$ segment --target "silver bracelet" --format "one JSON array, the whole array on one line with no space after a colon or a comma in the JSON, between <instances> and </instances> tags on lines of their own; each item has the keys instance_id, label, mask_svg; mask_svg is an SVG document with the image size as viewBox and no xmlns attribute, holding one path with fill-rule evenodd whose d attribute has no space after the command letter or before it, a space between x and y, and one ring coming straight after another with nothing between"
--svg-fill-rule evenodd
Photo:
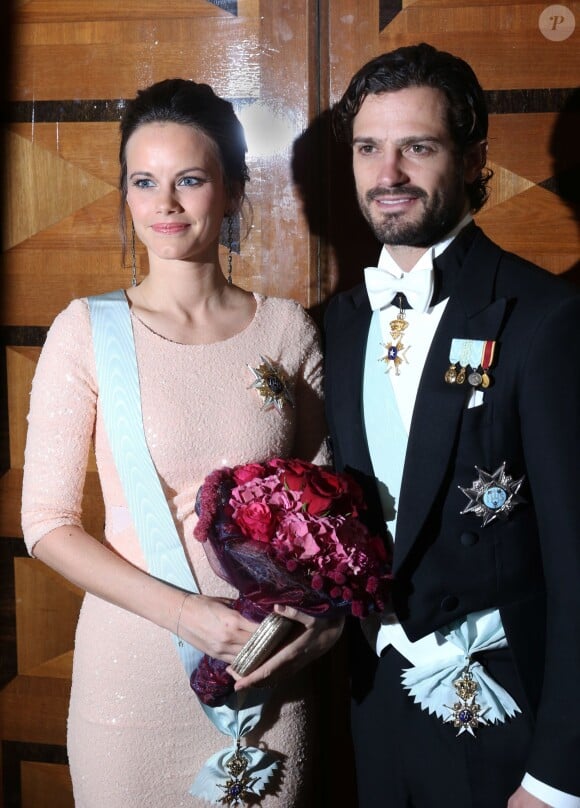
<instances>
[{"instance_id":1,"label":"silver bracelet","mask_svg":"<svg viewBox=\"0 0 580 808\"><path fill-rule=\"evenodd\" d=\"M175 635L179 638L179 634L180 624L183 608L186 601L188 597L192 596L194 593L187 592L184 597L181 603L177 620Z\"/></svg>"}]
</instances>

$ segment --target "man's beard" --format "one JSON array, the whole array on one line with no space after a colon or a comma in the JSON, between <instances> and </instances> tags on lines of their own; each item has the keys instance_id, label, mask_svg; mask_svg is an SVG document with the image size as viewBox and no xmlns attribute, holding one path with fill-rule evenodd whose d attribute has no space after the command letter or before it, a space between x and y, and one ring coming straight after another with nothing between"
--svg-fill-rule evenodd
<instances>
[{"instance_id":1,"label":"man's beard","mask_svg":"<svg viewBox=\"0 0 580 808\"><path fill-rule=\"evenodd\" d=\"M422 189L415 186L407 186L394 189L376 187L367 192L363 197L359 194L359 204L362 212L379 242L386 245L418 247L428 247L440 241L459 222L465 206L464 185L435 190L431 197ZM404 212L390 213L386 211L381 214L379 220L375 209L375 215L371 217L371 203L377 197L400 196L403 195L422 200L423 211L419 218L409 219Z\"/></svg>"}]
</instances>

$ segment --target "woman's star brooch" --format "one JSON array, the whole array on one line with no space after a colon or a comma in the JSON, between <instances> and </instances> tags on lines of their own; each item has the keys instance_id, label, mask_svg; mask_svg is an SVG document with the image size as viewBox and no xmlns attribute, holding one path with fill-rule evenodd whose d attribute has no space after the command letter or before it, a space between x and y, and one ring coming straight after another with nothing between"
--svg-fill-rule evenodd
<instances>
[{"instance_id":1,"label":"woman's star brooch","mask_svg":"<svg viewBox=\"0 0 580 808\"><path fill-rule=\"evenodd\" d=\"M249 389L257 389L264 402L262 408L264 411L274 407L281 413L284 405L294 406L294 399L291 391L288 377L282 369L276 366L263 356L259 356L262 362L256 369L248 365L255 378Z\"/></svg>"}]
</instances>

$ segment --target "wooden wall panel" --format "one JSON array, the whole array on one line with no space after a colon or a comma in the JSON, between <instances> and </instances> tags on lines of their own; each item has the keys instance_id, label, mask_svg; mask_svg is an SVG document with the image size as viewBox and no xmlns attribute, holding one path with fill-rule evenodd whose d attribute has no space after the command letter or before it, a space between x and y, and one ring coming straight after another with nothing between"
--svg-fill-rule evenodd
<instances>
[{"instance_id":1,"label":"wooden wall panel","mask_svg":"<svg viewBox=\"0 0 580 808\"><path fill-rule=\"evenodd\" d=\"M70 680L75 631L82 591L45 566L27 558L15 559L15 582L18 672L23 676L51 676ZM55 615L58 615L58 631L54 629Z\"/></svg>"},{"instance_id":2,"label":"wooden wall panel","mask_svg":"<svg viewBox=\"0 0 580 808\"><path fill-rule=\"evenodd\" d=\"M74 808L74 804L70 779L67 768L63 764L23 762L21 768L22 790L22 808L54 808L55 804L62 808Z\"/></svg>"},{"instance_id":3,"label":"wooden wall panel","mask_svg":"<svg viewBox=\"0 0 580 808\"><path fill-rule=\"evenodd\" d=\"M208 82L221 94L231 99L248 130L251 182L248 190L254 209L254 225L234 269L239 282L260 291L295 297L306 305L315 305L318 286L316 265L308 231L293 190L290 168L291 142L308 123L316 102L317 84L312 79L309 52L313 29L310 2L261 3L249 0L224 4L233 9L230 13L209 2L181 3L168 17L163 3L136 4L88 4L63 2L47 3L31 0L20 5L14 35L19 62L10 85L13 115L8 136L10 186L19 196L11 200L4 215L6 292L4 303L6 324L48 325L71 297L128 282L119 265L116 200L117 162L117 126L124 99L151 82L178 75ZM51 288L47 294L29 288L41 265L49 262L42 275Z\"/></svg>"}]
</instances>

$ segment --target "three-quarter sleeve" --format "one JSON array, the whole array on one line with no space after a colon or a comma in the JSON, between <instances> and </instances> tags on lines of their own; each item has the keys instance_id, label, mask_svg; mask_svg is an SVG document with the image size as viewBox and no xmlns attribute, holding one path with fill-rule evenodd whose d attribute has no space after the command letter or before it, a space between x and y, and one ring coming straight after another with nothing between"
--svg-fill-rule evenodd
<instances>
[{"instance_id":1,"label":"three-quarter sleeve","mask_svg":"<svg viewBox=\"0 0 580 808\"><path fill-rule=\"evenodd\" d=\"M327 431L324 409L323 394L323 374L324 368L319 331L314 322L304 310L300 309L298 333L300 340L300 369L295 388L297 415L294 455L322 465L331 463L330 453L328 448Z\"/></svg>"},{"instance_id":2,"label":"three-quarter sleeve","mask_svg":"<svg viewBox=\"0 0 580 808\"><path fill-rule=\"evenodd\" d=\"M28 550L32 555L36 542L55 528L68 525L81 526L81 505L89 450L95 423L96 399L93 353L88 309L85 301L75 299L55 320L49 331L38 362L32 385L25 456L22 503L22 524L24 537Z\"/></svg>"}]
</instances>

